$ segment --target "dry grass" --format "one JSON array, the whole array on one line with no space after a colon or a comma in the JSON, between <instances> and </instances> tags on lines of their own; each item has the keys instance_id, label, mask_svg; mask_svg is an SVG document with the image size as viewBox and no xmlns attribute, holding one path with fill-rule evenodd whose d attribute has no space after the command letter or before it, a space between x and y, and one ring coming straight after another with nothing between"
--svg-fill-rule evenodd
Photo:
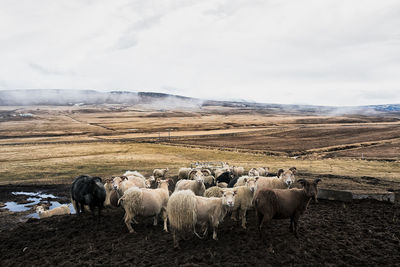
<instances>
[{"instance_id":1,"label":"dry grass","mask_svg":"<svg viewBox=\"0 0 400 267\"><path fill-rule=\"evenodd\" d=\"M157 144L121 143L89 143L85 144L60 144L4 146L0 146L0 184L33 182L48 183L70 182L76 176L82 174L88 174L104 176L108 176L120 174L126 170L138 170L149 175L154 168L161 167L170 167L170 175L176 175L178 168L186 166L195 161L225 161L235 165L240 165L246 168L257 166L269 166L273 172L280 168L295 166L302 172L318 174L331 174L355 177L372 176L392 181L400 181L400 162L388 162L340 159L308 160L303 160L281 157L274 157L257 154L233 152L205 149L181 147Z\"/></svg>"},{"instance_id":2,"label":"dry grass","mask_svg":"<svg viewBox=\"0 0 400 267\"><path fill-rule=\"evenodd\" d=\"M356 177L369 176L394 181L400 181L399 145L400 137L399 133L400 125L398 118L303 116L283 116L260 111L224 108L185 112L179 111L158 112L118 106L89 106L84 108L76 107L0 107L0 113L16 111L34 113L33 119L22 119L17 116L0 119L0 183L35 182L47 183L69 182L76 176L84 173L103 176L120 174L126 170L138 170L148 174L156 167L170 167L170 175L175 175L179 167L187 166L194 161L225 161L235 165L241 165L247 168L258 166L269 166L273 172L280 168L295 166L301 171L320 175L329 174ZM275 157L259 154L190 147L183 147L182 143L186 146L203 146L233 150L237 148L264 153L273 152L277 155L284 155L296 153L305 154L304 159L295 159L287 157ZM175 129L171 134L174 145L135 143L136 138L145 138L157 137L160 130L162 138L168 136L166 129ZM395 162L370 161L335 158L337 155L358 158L362 155L371 158L391 159ZM335 159L320 159L325 156L331 156Z\"/></svg>"}]
</instances>

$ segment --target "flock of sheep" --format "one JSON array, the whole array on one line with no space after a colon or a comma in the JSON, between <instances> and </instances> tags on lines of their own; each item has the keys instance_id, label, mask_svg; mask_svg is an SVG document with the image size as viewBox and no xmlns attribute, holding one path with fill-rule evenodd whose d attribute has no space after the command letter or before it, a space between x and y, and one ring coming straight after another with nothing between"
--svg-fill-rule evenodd
<instances>
[{"instance_id":1,"label":"flock of sheep","mask_svg":"<svg viewBox=\"0 0 400 267\"><path fill-rule=\"evenodd\" d=\"M217 240L217 228L229 211L233 220L241 220L241 226L246 229L246 211L254 207L258 218L258 227L262 236L262 225L273 219L290 219L290 229L297 238L297 225L300 217L306 209L311 199L317 200L318 189L317 185L320 179L310 182L303 179L297 180L301 188L291 188L296 181L295 175L297 171L295 167L285 170L279 169L276 176L268 176L269 168L251 168L246 175L243 167L231 166L225 163L218 167L212 165L198 163L193 167L179 169L176 181L167 178L168 169L155 169L152 176L147 178L136 171L127 171L124 175L106 179L103 185L102 178L82 175L75 179L71 188L71 199L77 214L84 212L85 208L94 212L97 206L99 215L103 207L122 207L125 211L124 221L130 233L135 233L132 224L137 224L136 216L154 217L154 225L157 225L160 214L164 224L164 231L168 232L168 228L172 231L175 247L179 247L179 239L181 234L192 232L200 238L204 238L211 226L213 233L213 239ZM169 187L170 183L175 183L174 192L170 195ZM60 214L63 206L48 212ZM40 210L42 214L47 211Z\"/></svg>"}]
</instances>

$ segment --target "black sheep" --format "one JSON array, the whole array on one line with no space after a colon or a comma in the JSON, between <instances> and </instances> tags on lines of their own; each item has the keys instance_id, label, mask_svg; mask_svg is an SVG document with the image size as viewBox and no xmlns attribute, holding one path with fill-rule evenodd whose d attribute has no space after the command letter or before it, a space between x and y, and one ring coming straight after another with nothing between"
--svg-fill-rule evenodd
<instances>
[{"instance_id":1,"label":"black sheep","mask_svg":"<svg viewBox=\"0 0 400 267\"><path fill-rule=\"evenodd\" d=\"M232 178L232 176L231 172L228 171L221 174L221 175L216 178L216 182L219 183L225 182L225 183L229 184Z\"/></svg>"},{"instance_id":2,"label":"black sheep","mask_svg":"<svg viewBox=\"0 0 400 267\"><path fill-rule=\"evenodd\" d=\"M228 183L228 188L233 188L234 186L237 182L239 178L240 177L237 177L233 179Z\"/></svg>"},{"instance_id":3,"label":"black sheep","mask_svg":"<svg viewBox=\"0 0 400 267\"><path fill-rule=\"evenodd\" d=\"M98 213L100 217L101 211L104 207L104 203L106 196L106 192L104 186L100 177L93 177L86 175L82 175L75 178L72 184L71 191L71 199L77 214L84 212L84 205L88 205L90 209L94 214L95 207L98 207Z\"/></svg>"}]
</instances>

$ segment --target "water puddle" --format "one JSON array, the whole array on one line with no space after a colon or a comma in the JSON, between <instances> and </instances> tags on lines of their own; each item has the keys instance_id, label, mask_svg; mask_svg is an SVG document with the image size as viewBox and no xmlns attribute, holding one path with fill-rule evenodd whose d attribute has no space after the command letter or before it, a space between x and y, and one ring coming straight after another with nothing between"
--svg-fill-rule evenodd
<instances>
[{"instance_id":1,"label":"water puddle","mask_svg":"<svg viewBox=\"0 0 400 267\"><path fill-rule=\"evenodd\" d=\"M5 206L1 209L6 209L12 212L26 212L31 210L35 212L27 215L28 218L39 218L39 217L35 210L35 206L42 202L50 205L48 209L49 210L56 208L62 205L64 205L57 201L50 201L50 199L57 199L60 198L52 194L47 194L40 192L12 192L13 195L20 195L27 196L26 203L19 203L12 201L3 203ZM73 206L70 202L68 205L70 209L72 214L76 213Z\"/></svg>"}]
</instances>

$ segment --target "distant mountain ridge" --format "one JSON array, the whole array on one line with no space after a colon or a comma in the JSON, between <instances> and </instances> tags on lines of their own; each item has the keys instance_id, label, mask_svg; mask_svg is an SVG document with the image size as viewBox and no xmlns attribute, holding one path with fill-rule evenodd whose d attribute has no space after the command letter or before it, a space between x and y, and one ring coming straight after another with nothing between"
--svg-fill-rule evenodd
<instances>
[{"instance_id":1,"label":"distant mountain ridge","mask_svg":"<svg viewBox=\"0 0 400 267\"><path fill-rule=\"evenodd\" d=\"M20 106L43 105L52 105L56 106L75 105L112 104L128 104L132 105L139 104L153 104L155 107L162 106L166 108L183 107L191 108L205 106L219 106L243 108L266 109L287 112L298 112L314 114L316 113L325 114L360 114L377 112L380 113L396 113L400 112L400 104L374 105L347 107L315 106L313 105L300 105L278 104L260 103L241 101L230 101L204 100L188 97L155 92L142 92L120 91L101 92L94 90L79 90L57 89L31 89L27 90L6 90L0 91L0 106Z\"/></svg>"},{"instance_id":2,"label":"distant mountain ridge","mask_svg":"<svg viewBox=\"0 0 400 267\"><path fill-rule=\"evenodd\" d=\"M57 89L30 89L28 90L8 90L0 91L0 106L17 106L40 105L68 105L83 104L87 105L96 104L129 104L150 103L156 100L167 99L186 100L190 101L195 99L186 97L154 92L139 92L119 91L101 92L94 90L79 90Z\"/></svg>"}]
</instances>

